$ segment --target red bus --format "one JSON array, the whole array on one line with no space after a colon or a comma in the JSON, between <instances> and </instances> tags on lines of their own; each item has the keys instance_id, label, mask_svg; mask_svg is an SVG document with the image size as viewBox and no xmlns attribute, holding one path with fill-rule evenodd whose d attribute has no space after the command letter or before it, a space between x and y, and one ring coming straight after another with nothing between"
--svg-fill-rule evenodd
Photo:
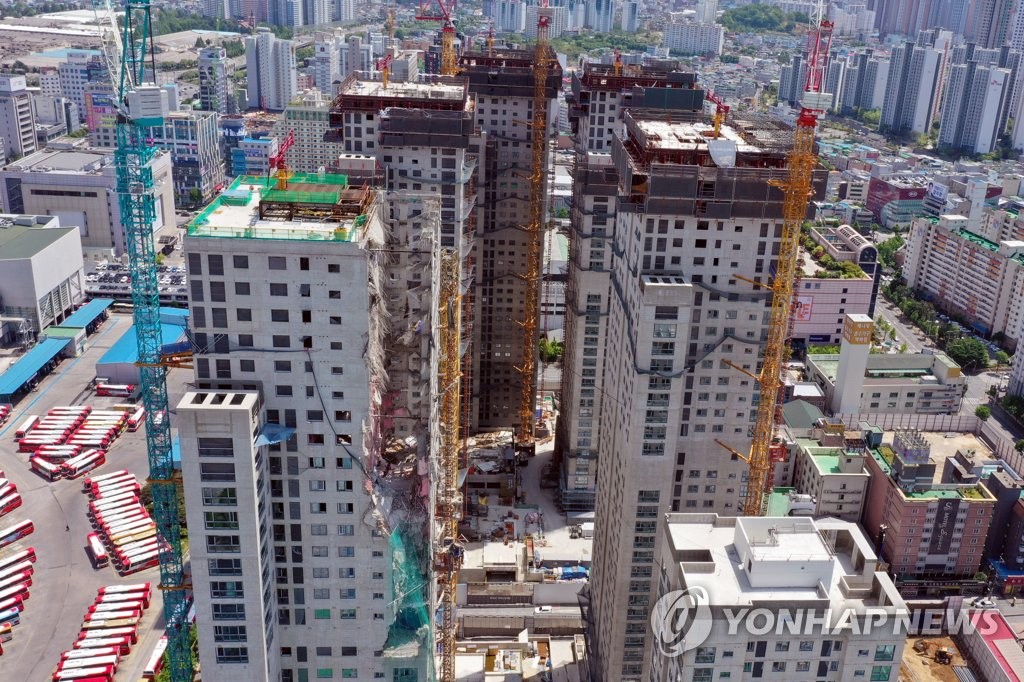
<instances>
[{"instance_id":1,"label":"red bus","mask_svg":"<svg viewBox=\"0 0 1024 682\"><path fill-rule=\"evenodd\" d=\"M135 385L125 384L115 384L101 383L96 385L96 392L98 396L127 397L131 397L135 395L137 389Z\"/></svg>"},{"instance_id":2,"label":"red bus","mask_svg":"<svg viewBox=\"0 0 1024 682\"><path fill-rule=\"evenodd\" d=\"M24 550L21 550L5 558L0 559L0 571L4 570L19 564L24 561L29 561L34 563L37 559L34 547L30 547ZM147 590L150 584L146 583Z\"/></svg>"},{"instance_id":3,"label":"red bus","mask_svg":"<svg viewBox=\"0 0 1024 682\"><path fill-rule=\"evenodd\" d=\"M131 506L129 503L138 501L138 495L135 491L128 490L104 496L104 497L89 501L89 509L93 514L114 508Z\"/></svg>"},{"instance_id":4,"label":"red bus","mask_svg":"<svg viewBox=\"0 0 1024 682\"><path fill-rule=\"evenodd\" d=\"M29 415L22 423L15 432L15 439L19 440L25 437L40 421L39 416Z\"/></svg>"},{"instance_id":5,"label":"red bus","mask_svg":"<svg viewBox=\"0 0 1024 682\"><path fill-rule=\"evenodd\" d=\"M15 608L22 610L24 607L23 602L26 600L20 596L16 596L0 600L0 611L5 611L9 609Z\"/></svg>"},{"instance_id":6,"label":"red bus","mask_svg":"<svg viewBox=\"0 0 1024 682\"><path fill-rule=\"evenodd\" d=\"M144 530L151 528L155 528L155 521L151 518L147 516L118 519L116 522L104 527L103 530L111 541L120 536Z\"/></svg>"},{"instance_id":7,"label":"red bus","mask_svg":"<svg viewBox=\"0 0 1024 682\"><path fill-rule=\"evenodd\" d=\"M126 492L140 492L142 487L133 476L111 481L106 481L102 486L94 488L89 494L92 499L101 499L114 496L116 494Z\"/></svg>"},{"instance_id":8,"label":"red bus","mask_svg":"<svg viewBox=\"0 0 1024 682\"><path fill-rule=\"evenodd\" d=\"M138 612L140 615L144 608L141 601L127 602L101 603L92 605L88 609L88 614L100 614L126 612Z\"/></svg>"},{"instance_id":9,"label":"red bus","mask_svg":"<svg viewBox=\"0 0 1024 682\"><path fill-rule=\"evenodd\" d=\"M85 453L62 464L62 473L66 478L73 479L105 463L106 460L104 452L94 452L90 454Z\"/></svg>"},{"instance_id":10,"label":"red bus","mask_svg":"<svg viewBox=\"0 0 1024 682\"><path fill-rule=\"evenodd\" d=\"M64 444L64 438L57 436L51 437L50 436L38 438L35 437L23 439L19 442L18 451L22 453L29 453L33 454L41 447L61 445Z\"/></svg>"},{"instance_id":11,"label":"red bus","mask_svg":"<svg viewBox=\"0 0 1024 682\"><path fill-rule=\"evenodd\" d=\"M148 679L154 679L160 672L163 666L163 656L168 644L167 636L162 636L155 647L143 672L143 678Z\"/></svg>"},{"instance_id":12,"label":"red bus","mask_svg":"<svg viewBox=\"0 0 1024 682\"><path fill-rule=\"evenodd\" d=\"M129 626L116 626L102 627L98 626L87 629L83 629L78 636L78 641L82 641L88 639L115 637L127 637L132 645L137 644L137 627Z\"/></svg>"},{"instance_id":13,"label":"red bus","mask_svg":"<svg viewBox=\"0 0 1024 682\"><path fill-rule=\"evenodd\" d=\"M83 480L83 491L87 492L92 489L95 485L102 485L103 481L111 480L122 477L126 475L130 475L129 471L125 469L121 469L113 472L88 477Z\"/></svg>"},{"instance_id":14,"label":"red bus","mask_svg":"<svg viewBox=\"0 0 1024 682\"><path fill-rule=\"evenodd\" d=\"M34 452L35 456L41 457L50 460L64 460L72 458L80 454L81 450L80 446L74 445L46 445L39 448Z\"/></svg>"},{"instance_id":15,"label":"red bus","mask_svg":"<svg viewBox=\"0 0 1024 682\"><path fill-rule=\"evenodd\" d=\"M10 492L0 496L0 518L22 505L22 499L19 493L15 492Z\"/></svg>"},{"instance_id":16,"label":"red bus","mask_svg":"<svg viewBox=\"0 0 1024 682\"><path fill-rule=\"evenodd\" d=\"M148 597L152 597L152 584L148 582L133 584L124 584L102 587L98 591L98 595L106 595L123 593L144 592Z\"/></svg>"},{"instance_id":17,"label":"red bus","mask_svg":"<svg viewBox=\"0 0 1024 682\"><path fill-rule=\"evenodd\" d=\"M125 565L134 561L136 558L147 555L153 552L159 552L160 547L159 543L155 537L149 537L123 546L124 550L119 547L114 549L115 562L119 565Z\"/></svg>"},{"instance_id":18,"label":"red bus","mask_svg":"<svg viewBox=\"0 0 1024 682\"><path fill-rule=\"evenodd\" d=\"M137 505L126 510L100 511L94 517L93 525L105 531L111 526L118 522L125 521L130 519L137 520L140 518L149 518L148 513L141 504L135 503Z\"/></svg>"},{"instance_id":19,"label":"red bus","mask_svg":"<svg viewBox=\"0 0 1024 682\"><path fill-rule=\"evenodd\" d=\"M90 551L93 561L94 568L100 568L109 565L109 556L101 541L96 533L90 533L87 537Z\"/></svg>"},{"instance_id":20,"label":"red bus","mask_svg":"<svg viewBox=\"0 0 1024 682\"><path fill-rule=\"evenodd\" d=\"M12 608L0 612L0 625L8 625L12 626L20 624L20 618L21 608Z\"/></svg>"},{"instance_id":21,"label":"red bus","mask_svg":"<svg viewBox=\"0 0 1024 682\"><path fill-rule=\"evenodd\" d=\"M131 642L130 638L126 636L121 637L104 637L88 638L76 641L73 645L73 650L82 650L116 648L123 657L130 653L131 646Z\"/></svg>"},{"instance_id":22,"label":"red bus","mask_svg":"<svg viewBox=\"0 0 1024 682\"><path fill-rule=\"evenodd\" d=\"M29 459L31 469L51 482L59 479L62 475L62 465L53 463L38 457L33 457Z\"/></svg>"},{"instance_id":23,"label":"red bus","mask_svg":"<svg viewBox=\"0 0 1024 682\"><path fill-rule=\"evenodd\" d=\"M31 587L33 583L32 578L33 570L28 570L6 576L0 579L0 590L4 590L19 585L23 585L26 587Z\"/></svg>"},{"instance_id":24,"label":"red bus","mask_svg":"<svg viewBox=\"0 0 1024 682\"><path fill-rule=\"evenodd\" d=\"M97 613L87 613L83 618L83 625L90 622L97 621L108 621L134 619L133 625L137 626L142 614L142 611L127 609L112 611L105 611Z\"/></svg>"},{"instance_id":25,"label":"red bus","mask_svg":"<svg viewBox=\"0 0 1024 682\"><path fill-rule=\"evenodd\" d=\"M95 604L110 604L122 602L140 602L144 609L150 606L150 596L144 592L136 592L134 593L116 593L108 595L102 595L98 596Z\"/></svg>"},{"instance_id":26,"label":"red bus","mask_svg":"<svg viewBox=\"0 0 1024 682\"><path fill-rule=\"evenodd\" d=\"M93 657L106 656L115 656L119 660L121 656L120 647L116 646L109 646L107 647L94 647L83 649L72 649L64 652L60 655L62 660L73 660Z\"/></svg>"},{"instance_id":27,"label":"red bus","mask_svg":"<svg viewBox=\"0 0 1024 682\"><path fill-rule=\"evenodd\" d=\"M26 560L6 567L0 570L0 581L14 575L28 572L30 575L34 570L33 562Z\"/></svg>"},{"instance_id":28,"label":"red bus","mask_svg":"<svg viewBox=\"0 0 1024 682\"><path fill-rule=\"evenodd\" d=\"M117 571L121 575L127 575L157 566L159 563L159 550L155 549L147 553L130 558L120 564Z\"/></svg>"},{"instance_id":29,"label":"red bus","mask_svg":"<svg viewBox=\"0 0 1024 682\"><path fill-rule=\"evenodd\" d=\"M145 417L146 413L144 408L140 408L134 412L128 420L127 425L128 430L133 432L138 430L145 422Z\"/></svg>"},{"instance_id":30,"label":"red bus","mask_svg":"<svg viewBox=\"0 0 1024 682\"><path fill-rule=\"evenodd\" d=\"M63 682L71 680L78 682L93 682L93 680L107 682L112 682L116 670L114 665L106 665L104 666L95 666L84 668L71 668L65 669L62 665L53 673L52 682Z\"/></svg>"},{"instance_id":31,"label":"red bus","mask_svg":"<svg viewBox=\"0 0 1024 682\"><path fill-rule=\"evenodd\" d=\"M0 642L4 642L9 641L13 638L13 626L8 623L0 625ZM2 649L0 649L0 653L2 653Z\"/></svg>"},{"instance_id":32,"label":"red bus","mask_svg":"<svg viewBox=\"0 0 1024 682\"><path fill-rule=\"evenodd\" d=\"M7 588L0 590L0 604L6 603L9 600L16 597L20 598L22 602L27 601L30 595L28 588L24 585L18 585L13 587Z\"/></svg>"},{"instance_id":33,"label":"red bus","mask_svg":"<svg viewBox=\"0 0 1024 682\"><path fill-rule=\"evenodd\" d=\"M5 547L31 534L34 530L34 525L30 520L26 520L13 525L0 531L0 548Z\"/></svg>"}]
</instances>

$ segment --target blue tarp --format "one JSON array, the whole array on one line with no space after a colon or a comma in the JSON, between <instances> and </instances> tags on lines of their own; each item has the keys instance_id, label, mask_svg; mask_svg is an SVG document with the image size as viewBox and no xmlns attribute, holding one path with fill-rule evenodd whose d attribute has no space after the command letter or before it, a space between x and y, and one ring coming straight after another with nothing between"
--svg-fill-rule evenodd
<instances>
[{"instance_id":1,"label":"blue tarp","mask_svg":"<svg viewBox=\"0 0 1024 682\"><path fill-rule=\"evenodd\" d=\"M98 363L98 367L106 364L125 363L133 364L138 361L138 350L135 326L133 324L111 347L102 357ZM161 326L161 345L175 344L185 338L185 327L166 323Z\"/></svg>"},{"instance_id":2,"label":"blue tarp","mask_svg":"<svg viewBox=\"0 0 1024 682\"><path fill-rule=\"evenodd\" d=\"M94 321L114 302L113 299L93 299L64 320L61 326L67 327L84 328Z\"/></svg>"},{"instance_id":3,"label":"blue tarp","mask_svg":"<svg viewBox=\"0 0 1024 682\"><path fill-rule=\"evenodd\" d=\"M256 439L255 444L257 446L269 445L286 441L295 432L294 428L285 427L274 423L265 423Z\"/></svg>"},{"instance_id":4,"label":"blue tarp","mask_svg":"<svg viewBox=\"0 0 1024 682\"><path fill-rule=\"evenodd\" d=\"M20 391L26 383L30 380L48 363L52 360L66 348L71 340L67 339L55 338L57 339L47 339L37 345L30 350L4 373L0 377L0 396L10 396Z\"/></svg>"}]
</instances>

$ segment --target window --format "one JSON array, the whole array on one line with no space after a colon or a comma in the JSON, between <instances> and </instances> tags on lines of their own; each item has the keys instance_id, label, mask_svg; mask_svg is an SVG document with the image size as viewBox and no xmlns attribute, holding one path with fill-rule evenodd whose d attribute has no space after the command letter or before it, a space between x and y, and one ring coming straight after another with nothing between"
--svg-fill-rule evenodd
<instances>
[{"instance_id":1,"label":"window","mask_svg":"<svg viewBox=\"0 0 1024 682\"><path fill-rule=\"evenodd\" d=\"M268 256L268 268L271 270L285 270L287 267L286 262L286 258L282 256Z\"/></svg>"},{"instance_id":2,"label":"window","mask_svg":"<svg viewBox=\"0 0 1024 682\"><path fill-rule=\"evenodd\" d=\"M203 487L202 490L203 500L203 504L207 506L233 506L237 505L237 490L234 488L225 488Z\"/></svg>"},{"instance_id":3,"label":"window","mask_svg":"<svg viewBox=\"0 0 1024 682\"><path fill-rule=\"evenodd\" d=\"M875 682L886 682L890 679L891 671L891 666L872 666L870 681Z\"/></svg>"},{"instance_id":4,"label":"window","mask_svg":"<svg viewBox=\"0 0 1024 682\"><path fill-rule=\"evenodd\" d=\"M323 619L325 620L330 619L330 609L314 609L314 619Z\"/></svg>"},{"instance_id":5,"label":"window","mask_svg":"<svg viewBox=\"0 0 1024 682\"><path fill-rule=\"evenodd\" d=\"M780 641L775 643L775 652L784 652L789 651L790 643L789 641Z\"/></svg>"},{"instance_id":6,"label":"window","mask_svg":"<svg viewBox=\"0 0 1024 682\"><path fill-rule=\"evenodd\" d=\"M289 321L289 311L286 309L271 309L271 321L274 322L285 322L285 323Z\"/></svg>"},{"instance_id":7,"label":"window","mask_svg":"<svg viewBox=\"0 0 1024 682\"><path fill-rule=\"evenodd\" d=\"M198 456L203 457L233 457L233 442L231 438L206 437L198 437Z\"/></svg>"},{"instance_id":8,"label":"window","mask_svg":"<svg viewBox=\"0 0 1024 682\"><path fill-rule=\"evenodd\" d=\"M219 664L248 664L249 660L248 658L247 647L216 647L216 662Z\"/></svg>"},{"instance_id":9,"label":"window","mask_svg":"<svg viewBox=\"0 0 1024 682\"><path fill-rule=\"evenodd\" d=\"M288 348L290 345L290 337L286 335L272 335L272 343L273 347L278 348Z\"/></svg>"},{"instance_id":10,"label":"window","mask_svg":"<svg viewBox=\"0 0 1024 682\"><path fill-rule=\"evenodd\" d=\"M226 298L225 283L221 281L210 281L210 301L215 302L225 302Z\"/></svg>"},{"instance_id":11,"label":"window","mask_svg":"<svg viewBox=\"0 0 1024 682\"><path fill-rule=\"evenodd\" d=\"M233 255L233 267L237 269L248 269L248 257L244 255Z\"/></svg>"},{"instance_id":12,"label":"window","mask_svg":"<svg viewBox=\"0 0 1024 682\"><path fill-rule=\"evenodd\" d=\"M215 642L243 642L247 641L247 634L245 626L214 626L214 638Z\"/></svg>"},{"instance_id":13,"label":"window","mask_svg":"<svg viewBox=\"0 0 1024 682\"><path fill-rule=\"evenodd\" d=\"M242 576L241 559L210 559L208 562L208 571L211 576Z\"/></svg>"},{"instance_id":14,"label":"window","mask_svg":"<svg viewBox=\"0 0 1024 682\"><path fill-rule=\"evenodd\" d=\"M342 678L349 679L356 679L358 676L358 669L352 668L342 668Z\"/></svg>"},{"instance_id":15,"label":"window","mask_svg":"<svg viewBox=\"0 0 1024 682\"><path fill-rule=\"evenodd\" d=\"M805 640L800 642L799 651L803 652L810 651L814 651L814 642L812 641Z\"/></svg>"},{"instance_id":16,"label":"window","mask_svg":"<svg viewBox=\"0 0 1024 682\"><path fill-rule=\"evenodd\" d=\"M214 529L235 530L239 528L238 516L237 512L204 512L205 528L209 530Z\"/></svg>"},{"instance_id":17,"label":"window","mask_svg":"<svg viewBox=\"0 0 1024 682\"><path fill-rule=\"evenodd\" d=\"M215 599L222 598L231 598L240 599L244 598L244 590L242 581L212 581L210 584L211 594L211 598Z\"/></svg>"},{"instance_id":18,"label":"window","mask_svg":"<svg viewBox=\"0 0 1024 682\"><path fill-rule=\"evenodd\" d=\"M212 553L240 553L240 540L239 536L229 535L206 535L207 552Z\"/></svg>"},{"instance_id":19,"label":"window","mask_svg":"<svg viewBox=\"0 0 1024 682\"><path fill-rule=\"evenodd\" d=\"M786 662L781 662L777 661L772 663L772 672L785 672L786 668Z\"/></svg>"},{"instance_id":20,"label":"window","mask_svg":"<svg viewBox=\"0 0 1024 682\"><path fill-rule=\"evenodd\" d=\"M307 410L306 419L311 422L319 422L323 421L323 410Z\"/></svg>"},{"instance_id":21,"label":"window","mask_svg":"<svg viewBox=\"0 0 1024 682\"><path fill-rule=\"evenodd\" d=\"M895 645L880 645L876 647L874 658L875 661L894 661Z\"/></svg>"},{"instance_id":22,"label":"window","mask_svg":"<svg viewBox=\"0 0 1024 682\"><path fill-rule=\"evenodd\" d=\"M229 463L218 463L200 462L200 468L201 480L213 482L235 482L235 469L233 464Z\"/></svg>"},{"instance_id":23,"label":"window","mask_svg":"<svg viewBox=\"0 0 1024 682\"><path fill-rule=\"evenodd\" d=\"M242 603L213 603L212 608L213 620L245 620L245 605Z\"/></svg>"},{"instance_id":24,"label":"window","mask_svg":"<svg viewBox=\"0 0 1024 682\"><path fill-rule=\"evenodd\" d=\"M810 668L810 661L800 661L796 663L796 672L809 672Z\"/></svg>"},{"instance_id":25,"label":"window","mask_svg":"<svg viewBox=\"0 0 1024 682\"><path fill-rule=\"evenodd\" d=\"M325 441L325 438L323 434L307 434L307 443L311 445L324 445Z\"/></svg>"},{"instance_id":26,"label":"window","mask_svg":"<svg viewBox=\"0 0 1024 682\"><path fill-rule=\"evenodd\" d=\"M276 396L281 397L289 397L293 395L293 391L292 386L288 385L276 385Z\"/></svg>"},{"instance_id":27,"label":"window","mask_svg":"<svg viewBox=\"0 0 1024 682\"><path fill-rule=\"evenodd\" d=\"M288 294L288 287L286 283L271 283L269 286L271 296L275 296L286 297Z\"/></svg>"},{"instance_id":28,"label":"window","mask_svg":"<svg viewBox=\"0 0 1024 682\"><path fill-rule=\"evenodd\" d=\"M339 609L339 617L342 619L356 619L356 609Z\"/></svg>"},{"instance_id":29,"label":"window","mask_svg":"<svg viewBox=\"0 0 1024 682\"><path fill-rule=\"evenodd\" d=\"M354 525L350 524L343 524L338 526L338 534L341 536L354 536Z\"/></svg>"},{"instance_id":30,"label":"window","mask_svg":"<svg viewBox=\"0 0 1024 682\"><path fill-rule=\"evenodd\" d=\"M252 314L251 309L242 308L238 308L236 311L236 315L237 321L242 322L252 322Z\"/></svg>"},{"instance_id":31,"label":"window","mask_svg":"<svg viewBox=\"0 0 1024 682\"><path fill-rule=\"evenodd\" d=\"M336 410L334 416L335 421L341 421L350 422L352 417L351 416L351 411L343 410Z\"/></svg>"}]
</instances>

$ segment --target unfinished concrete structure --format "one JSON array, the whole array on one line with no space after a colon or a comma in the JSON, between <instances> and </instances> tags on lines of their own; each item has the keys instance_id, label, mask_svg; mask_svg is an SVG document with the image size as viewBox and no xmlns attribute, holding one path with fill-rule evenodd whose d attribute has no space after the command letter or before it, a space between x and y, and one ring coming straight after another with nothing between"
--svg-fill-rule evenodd
<instances>
[{"instance_id":1,"label":"unfinished concrete structure","mask_svg":"<svg viewBox=\"0 0 1024 682\"><path fill-rule=\"evenodd\" d=\"M699 118L703 101L703 91L697 89L694 74L677 71L677 62L653 62L632 68L628 74L615 76L613 66L587 62L582 72L574 72L569 100L569 116L575 137L576 157L573 174L573 199L570 220L572 233L569 274L566 289L566 310L560 417L557 427L556 451L562 457L560 500L567 511L594 510L597 475L596 459L601 449L601 399L606 356L598 350L605 344L608 309L611 291L610 245L613 232L618 177L609 152L614 138L623 134L623 112L633 109L666 109L682 120Z\"/></svg>"},{"instance_id":2,"label":"unfinished concrete structure","mask_svg":"<svg viewBox=\"0 0 1024 682\"><path fill-rule=\"evenodd\" d=\"M611 244L606 331L596 353L605 358L603 391L594 398L600 401L601 453L597 460L596 545L591 593L584 603L592 668L602 680L630 681L648 678L651 656L649 620L657 586L654 568L664 533L659 530L665 512L694 510L735 514L746 496L747 466L716 440L744 453L749 448L759 400L753 375L758 374L770 293L748 282L768 281L782 228L782 192L769 182L786 177L788 131L780 122L734 118L722 127L717 141L710 134L710 121L683 121L677 113L630 109L623 114L624 134L611 142L611 157L618 183ZM825 171L814 172L816 193L824 193Z\"/></svg>"},{"instance_id":3,"label":"unfinished concrete structure","mask_svg":"<svg viewBox=\"0 0 1024 682\"><path fill-rule=\"evenodd\" d=\"M473 255L471 342L473 362L468 375L464 373L464 414L468 414L470 431L508 428L516 424L523 379L515 367L522 359L524 338L517 323L524 319L526 295L537 295L524 279L527 269L527 227L531 186L532 126L535 88L533 51L496 48L488 52L464 51L459 60L460 73L468 80L468 88L475 101L475 122L481 133L482 174L477 201L479 213ZM557 128L557 99L563 75L551 50L545 92L551 136Z\"/></svg>"}]
</instances>

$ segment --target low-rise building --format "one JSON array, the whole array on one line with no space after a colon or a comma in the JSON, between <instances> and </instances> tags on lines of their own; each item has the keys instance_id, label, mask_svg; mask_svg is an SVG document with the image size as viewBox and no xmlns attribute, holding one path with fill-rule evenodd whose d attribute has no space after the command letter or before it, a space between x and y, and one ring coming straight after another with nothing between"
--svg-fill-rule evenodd
<instances>
[{"instance_id":1,"label":"low-rise building","mask_svg":"<svg viewBox=\"0 0 1024 682\"><path fill-rule=\"evenodd\" d=\"M79 228L82 250L99 256L119 255L125 252L124 228L121 221L113 156L110 150L100 150L68 143L53 146L25 157L0 169L0 207L5 212L58 216L63 226ZM170 155L159 151L152 161L153 183L156 194L153 232L174 221L174 201Z\"/></svg>"},{"instance_id":2,"label":"low-rise building","mask_svg":"<svg viewBox=\"0 0 1024 682\"><path fill-rule=\"evenodd\" d=\"M277 155L279 147L279 143L276 137L244 137L235 144L231 151L231 175L237 176L246 175L267 175L271 172L270 163L271 158Z\"/></svg>"},{"instance_id":3,"label":"low-rise building","mask_svg":"<svg viewBox=\"0 0 1024 682\"><path fill-rule=\"evenodd\" d=\"M843 424L826 422L815 428L809 438L798 438L792 446L795 450L794 485L798 493L810 496L814 504L814 516L839 518L855 523L860 520L870 476L865 466L867 440L861 432L849 430Z\"/></svg>"},{"instance_id":4,"label":"low-rise building","mask_svg":"<svg viewBox=\"0 0 1024 682\"><path fill-rule=\"evenodd\" d=\"M848 611L860 613L851 617L863 624L865 608L892 618L907 607L890 579L881 568L870 543L856 524L834 519L751 517L721 517L716 514L667 514L658 593L659 599L683 589L697 602L684 653L669 658L656 646L649 680L694 682L725 679L745 680L774 674L776 678L801 679L814 675L816 679L897 681L904 638L893 638L891 628L851 627L841 631L827 627L796 627L798 634L787 632L782 622L811 615L826 621ZM646 608L637 608L641 629L651 617ZM689 640L697 631L708 636L691 648ZM661 608L663 601L654 607L654 618L672 616ZM754 621L744 626L744 614L758 613ZM726 609L733 616L734 628L725 616ZM764 628L766 618L773 626Z\"/></svg>"},{"instance_id":5,"label":"low-rise building","mask_svg":"<svg viewBox=\"0 0 1024 682\"><path fill-rule=\"evenodd\" d=\"M47 215L0 215L0 341L27 343L49 325L61 323L83 299L84 276L81 242L78 230L73 226L61 227L59 217Z\"/></svg>"},{"instance_id":6,"label":"low-rise building","mask_svg":"<svg viewBox=\"0 0 1024 682\"><path fill-rule=\"evenodd\" d=\"M833 269L827 268L807 250L800 249L801 271L794 289L793 340L798 344L831 344L840 342L845 314L873 315L877 283L874 278L862 270L860 264L850 261L840 261L829 254L828 265L836 264ZM876 264L868 263L873 273Z\"/></svg>"},{"instance_id":7,"label":"low-rise building","mask_svg":"<svg viewBox=\"0 0 1024 682\"><path fill-rule=\"evenodd\" d=\"M865 204L883 227L891 228L909 225L914 217L920 214L930 180L926 175L912 173L900 173L881 176L871 176Z\"/></svg>"},{"instance_id":8,"label":"low-rise building","mask_svg":"<svg viewBox=\"0 0 1024 682\"><path fill-rule=\"evenodd\" d=\"M863 354L862 362L854 362L859 354L858 349L844 338L840 354L808 354L806 360L808 378L823 389L831 412L838 414L878 414L882 413L913 414L923 413L940 414L954 414L959 411L961 399L966 387L966 380L957 364L945 354L910 353L904 354ZM844 354L849 356L849 363L844 363Z\"/></svg>"},{"instance_id":9,"label":"low-rise building","mask_svg":"<svg viewBox=\"0 0 1024 682\"><path fill-rule=\"evenodd\" d=\"M505 639L459 641L456 645L455 666L456 678L461 681L518 680L536 680L549 679L550 671L558 670L562 680L585 680L586 649L582 635L556 638L549 635L537 635L524 631L522 635Z\"/></svg>"},{"instance_id":10,"label":"low-rise building","mask_svg":"<svg viewBox=\"0 0 1024 682\"><path fill-rule=\"evenodd\" d=\"M968 325L984 335L1002 334L1010 348L1016 347L1024 320L1024 241L1010 239L996 242L969 228L969 219L959 215L942 215L938 219L920 218L914 220L908 237L903 274L909 286L940 308L956 315Z\"/></svg>"},{"instance_id":11,"label":"low-rise building","mask_svg":"<svg viewBox=\"0 0 1024 682\"><path fill-rule=\"evenodd\" d=\"M996 500L983 483L942 483L945 460L961 449L983 450L984 446L970 433L949 439L943 434L924 433L913 431L895 431L890 442L870 450L866 461L871 480L862 525L880 547L882 558L888 562L892 574L905 579L952 578L971 578L982 566L987 536Z\"/></svg>"}]
</instances>

